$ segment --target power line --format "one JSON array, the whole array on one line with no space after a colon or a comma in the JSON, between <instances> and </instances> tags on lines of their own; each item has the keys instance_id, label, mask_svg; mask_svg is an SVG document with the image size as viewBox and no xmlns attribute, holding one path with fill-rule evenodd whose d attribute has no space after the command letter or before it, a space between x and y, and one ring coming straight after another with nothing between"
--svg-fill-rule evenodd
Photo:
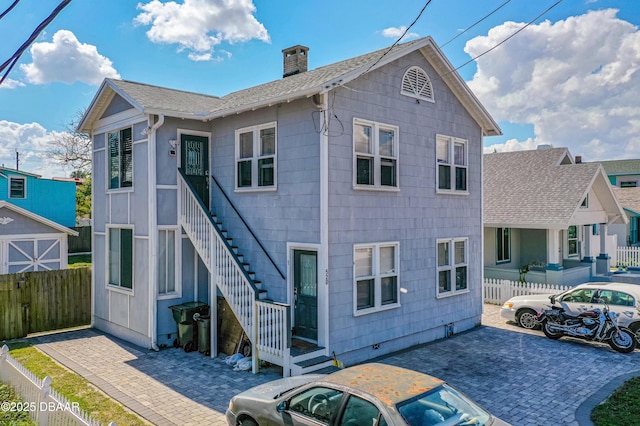
<instances>
[{"instance_id":1,"label":"power line","mask_svg":"<svg viewBox=\"0 0 640 426\"><path fill-rule=\"evenodd\" d=\"M16 0L1 14L0 15L0 19L1 19L6 15L18 4L20 0Z\"/></svg>"},{"instance_id":2,"label":"power line","mask_svg":"<svg viewBox=\"0 0 640 426\"><path fill-rule=\"evenodd\" d=\"M454 41L456 39L464 34L471 29L491 16L503 7L508 4L512 0L507 0L491 12L483 17L467 28L440 46L442 48L447 45Z\"/></svg>"},{"instance_id":3,"label":"power line","mask_svg":"<svg viewBox=\"0 0 640 426\"><path fill-rule=\"evenodd\" d=\"M41 22L31 35L18 49L11 57L0 66L0 72L3 72L8 66L7 70L0 80L0 85L4 82L7 77L22 55L44 29L72 0L63 0L52 12L45 20ZM17 4L16 0L3 15L7 13L12 8Z\"/></svg>"}]
</instances>

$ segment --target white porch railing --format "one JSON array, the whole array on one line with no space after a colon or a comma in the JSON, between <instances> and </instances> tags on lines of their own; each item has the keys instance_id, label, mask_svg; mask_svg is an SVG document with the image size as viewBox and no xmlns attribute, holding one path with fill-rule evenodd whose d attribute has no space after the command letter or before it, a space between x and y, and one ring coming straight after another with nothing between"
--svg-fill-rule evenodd
<instances>
[{"instance_id":1,"label":"white porch railing","mask_svg":"<svg viewBox=\"0 0 640 426\"><path fill-rule=\"evenodd\" d=\"M617 264L621 264L625 266L631 266L640 267L640 247L617 247ZM616 264L611 266L617 266Z\"/></svg>"},{"instance_id":2,"label":"white porch railing","mask_svg":"<svg viewBox=\"0 0 640 426\"><path fill-rule=\"evenodd\" d=\"M50 378L39 379L10 355L8 346L4 345L0 350L0 378L2 382L9 384L24 401L22 409L29 412L31 419L39 425L62 426L101 426L101 423L93 419L84 411L80 409L77 402L70 402L50 386L51 382ZM117 426L112 421L108 426Z\"/></svg>"},{"instance_id":3,"label":"white porch railing","mask_svg":"<svg viewBox=\"0 0 640 426\"><path fill-rule=\"evenodd\" d=\"M211 274L213 282L224 296L252 344L253 362L253 373L258 371L258 357L284 367L289 358L289 306L285 305L257 300L257 290L235 253L233 253L226 240L213 223L209 213L178 171L179 203L179 218L182 226Z\"/></svg>"},{"instance_id":4,"label":"white porch railing","mask_svg":"<svg viewBox=\"0 0 640 426\"><path fill-rule=\"evenodd\" d=\"M537 294L557 294L567 290L572 287L567 286L511 281L509 280L485 278L484 283L484 303L495 304L502 304L512 297L524 295Z\"/></svg>"}]
</instances>

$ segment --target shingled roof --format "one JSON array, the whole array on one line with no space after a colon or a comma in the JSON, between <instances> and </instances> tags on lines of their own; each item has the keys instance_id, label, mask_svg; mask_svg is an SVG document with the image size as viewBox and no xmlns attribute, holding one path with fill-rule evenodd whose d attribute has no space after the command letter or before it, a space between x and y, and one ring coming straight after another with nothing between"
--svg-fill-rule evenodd
<instances>
[{"instance_id":1,"label":"shingled roof","mask_svg":"<svg viewBox=\"0 0 640 426\"><path fill-rule=\"evenodd\" d=\"M613 187L614 192L621 206L625 209L631 212L636 215L640 215L640 187L624 188L617 187Z\"/></svg>"},{"instance_id":2,"label":"shingled roof","mask_svg":"<svg viewBox=\"0 0 640 426\"><path fill-rule=\"evenodd\" d=\"M616 202L603 170L599 163L586 163L576 164L566 148L547 149L489 154L484 155L484 168L483 172L484 188L484 226L544 229L564 229L573 224L572 218L593 186L597 183L602 196L610 206L612 217L622 212Z\"/></svg>"},{"instance_id":3,"label":"shingled roof","mask_svg":"<svg viewBox=\"0 0 640 426\"><path fill-rule=\"evenodd\" d=\"M603 165L605 171L608 175L631 174L640 174L640 159L626 159L622 160L618 160L600 161L599 163Z\"/></svg>"},{"instance_id":4,"label":"shingled roof","mask_svg":"<svg viewBox=\"0 0 640 426\"><path fill-rule=\"evenodd\" d=\"M420 51L432 65L441 78L468 110L470 114L480 125L485 135L501 135L500 128L480 103L434 42L430 36L420 39L386 48L263 84L235 92L219 97L171 89L123 80L106 79L103 83L78 127L82 131L87 132L91 130L92 123L98 119L115 94L121 96L144 114L160 114L179 118L209 120L311 96L329 91L383 66L414 51Z\"/></svg>"}]
</instances>

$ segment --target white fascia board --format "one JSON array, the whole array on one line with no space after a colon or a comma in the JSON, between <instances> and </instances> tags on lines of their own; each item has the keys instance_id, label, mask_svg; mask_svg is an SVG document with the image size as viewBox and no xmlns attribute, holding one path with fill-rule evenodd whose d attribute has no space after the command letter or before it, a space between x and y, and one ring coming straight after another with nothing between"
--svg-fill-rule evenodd
<instances>
[{"instance_id":1,"label":"white fascia board","mask_svg":"<svg viewBox=\"0 0 640 426\"><path fill-rule=\"evenodd\" d=\"M78 232L59 224L58 223L34 213L24 209L6 201L0 201L0 208L6 208L26 217L41 223L57 230L73 236L77 236L80 234Z\"/></svg>"}]
</instances>

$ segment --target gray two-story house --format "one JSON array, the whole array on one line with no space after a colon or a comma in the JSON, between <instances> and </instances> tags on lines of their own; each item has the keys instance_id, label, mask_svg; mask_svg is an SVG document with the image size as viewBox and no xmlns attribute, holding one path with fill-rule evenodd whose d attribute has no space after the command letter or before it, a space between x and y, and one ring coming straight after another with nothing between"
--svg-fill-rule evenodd
<instances>
[{"instance_id":1,"label":"gray two-story house","mask_svg":"<svg viewBox=\"0 0 640 426\"><path fill-rule=\"evenodd\" d=\"M211 303L213 325L216 321L216 297L224 296L252 343L255 372L258 358L283 366L283 375L307 372L314 359L335 355L348 365L472 328L480 323L482 308L482 162L483 136L500 135L500 129L429 36L308 71L308 47L298 46L283 50L284 78L219 97L192 93L126 81L105 79L78 128L93 138L94 297L93 326L148 348L169 345L176 337L176 326L169 306L196 300ZM305 353L295 351L296 343L304 342ZM216 327L212 327L212 348L216 348Z\"/></svg>"}]
</instances>

